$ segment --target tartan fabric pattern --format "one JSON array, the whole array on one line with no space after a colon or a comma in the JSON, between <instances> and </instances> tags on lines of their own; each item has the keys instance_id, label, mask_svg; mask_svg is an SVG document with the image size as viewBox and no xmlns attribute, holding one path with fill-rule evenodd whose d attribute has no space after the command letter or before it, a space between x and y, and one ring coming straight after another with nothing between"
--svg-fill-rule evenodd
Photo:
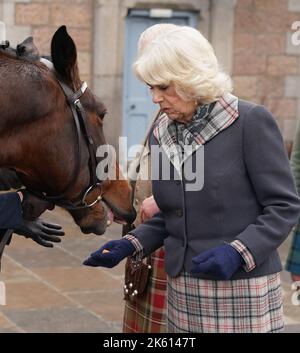
<instances>
[{"instance_id":1,"label":"tartan fabric pattern","mask_svg":"<svg viewBox=\"0 0 300 353\"><path fill-rule=\"evenodd\" d=\"M255 262L255 261L251 253L245 245L239 240L235 240L229 244L234 247L240 254L243 258L245 262L245 264L243 267L246 272L249 272L254 269L256 265Z\"/></svg>"},{"instance_id":2,"label":"tartan fabric pattern","mask_svg":"<svg viewBox=\"0 0 300 353\"><path fill-rule=\"evenodd\" d=\"M178 277L174 278L168 277L168 332L219 333L259 333L278 332L282 331L284 325L283 316L282 296L279 273L255 278L230 281L218 281L198 279L184 272Z\"/></svg>"},{"instance_id":3,"label":"tartan fabric pattern","mask_svg":"<svg viewBox=\"0 0 300 353\"><path fill-rule=\"evenodd\" d=\"M185 145L190 145L194 143L194 138L198 136L199 132L204 127L206 120L208 120L211 112L216 102L212 102L214 103L203 105L199 105L191 121L187 123L182 123L178 122L176 123L177 133L177 138L178 144L184 149ZM172 124L173 127L176 124Z\"/></svg>"},{"instance_id":4,"label":"tartan fabric pattern","mask_svg":"<svg viewBox=\"0 0 300 353\"><path fill-rule=\"evenodd\" d=\"M197 110L190 123L186 124L179 123L169 119L166 113L162 114L158 119L158 123L152 132L179 174L181 175L182 164L198 149L220 132L228 127L235 122L239 115L238 108L238 98L229 93L227 93L220 97L218 101L210 104L198 107ZM179 142L178 130L184 141L180 143Z\"/></svg>"},{"instance_id":5,"label":"tartan fabric pattern","mask_svg":"<svg viewBox=\"0 0 300 353\"><path fill-rule=\"evenodd\" d=\"M162 333L166 332L166 299L167 277L164 268L164 249L160 248L151 255L152 271L147 288L144 296L139 298L135 301L126 301L125 304L123 324L123 333Z\"/></svg>"},{"instance_id":6,"label":"tartan fabric pattern","mask_svg":"<svg viewBox=\"0 0 300 353\"><path fill-rule=\"evenodd\" d=\"M286 270L290 272L295 274L300 275L300 225L298 222L297 226L294 231L293 237L288 256L286 262L285 266Z\"/></svg>"},{"instance_id":7,"label":"tartan fabric pattern","mask_svg":"<svg viewBox=\"0 0 300 353\"><path fill-rule=\"evenodd\" d=\"M128 234L123 237L124 238L130 241L134 247L135 248L135 252L134 252L133 256L136 256L137 260L138 258L142 258L143 250L143 248L141 244L133 235L129 234Z\"/></svg>"}]
</instances>

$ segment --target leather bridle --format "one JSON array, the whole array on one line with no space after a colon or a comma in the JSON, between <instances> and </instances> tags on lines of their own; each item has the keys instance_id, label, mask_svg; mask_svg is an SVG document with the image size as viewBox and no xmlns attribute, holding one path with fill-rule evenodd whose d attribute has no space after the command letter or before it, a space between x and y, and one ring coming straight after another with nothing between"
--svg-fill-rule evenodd
<instances>
[{"instance_id":1,"label":"leather bridle","mask_svg":"<svg viewBox=\"0 0 300 353\"><path fill-rule=\"evenodd\" d=\"M27 188L28 192L36 196L41 199L54 204L68 210L78 210L87 209L93 206L102 200L102 192L101 187L102 181L98 182L98 179L96 175L97 159L96 154L96 147L88 127L86 113L80 101L80 99L87 89L87 83L83 82L79 90L75 92L60 79L58 73L55 73L58 81L63 91L71 110L75 126L77 145L77 152L75 155L75 166L71 181L63 192L59 195L53 196L47 195L47 193L38 191L31 188ZM70 201L65 199L66 196L70 191L78 177L81 164L81 148L80 139L82 135L87 146L89 154L89 163L90 183L86 190L78 197L78 201ZM0 242L0 272L1 270L1 261L5 245L9 240L13 232L13 229L7 229ZM97 188L100 188L100 193L93 202L87 203L86 200L90 192ZM0 42L0 49L5 49L9 47L9 41Z\"/></svg>"},{"instance_id":2,"label":"leather bridle","mask_svg":"<svg viewBox=\"0 0 300 353\"><path fill-rule=\"evenodd\" d=\"M96 147L88 127L86 113L81 103L80 99L87 89L87 83L83 82L80 88L75 92L59 78L56 72L57 79L66 97L69 106L72 112L72 115L75 126L77 145L77 152L75 155L75 166L72 178L65 190L60 195L52 196L48 195L44 192L40 192L27 187L28 192L38 197L39 198L68 210L80 210L89 208L102 200L101 180L99 183L96 173L97 162L96 151ZM89 154L89 163L90 183L86 190L78 197L78 201L73 201L65 200L66 195L69 193L75 182L79 174L81 162L81 149L80 138L82 135L87 146ZM86 199L90 192L97 188L100 188L100 193L93 202L87 203Z\"/></svg>"}]
</instances>

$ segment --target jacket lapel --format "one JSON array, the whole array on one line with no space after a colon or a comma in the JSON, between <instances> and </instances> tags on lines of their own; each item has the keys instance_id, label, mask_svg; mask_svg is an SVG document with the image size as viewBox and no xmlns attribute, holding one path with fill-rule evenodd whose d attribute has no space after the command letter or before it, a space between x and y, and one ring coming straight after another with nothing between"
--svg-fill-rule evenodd
<instances>
[{"instance_id":1,"label":"jacket lapel","mask_svg":"<svg viewBox=\"0 0 300 353\"><path fill-rule=\"evenodd\" d=\"M154 135L158 141L160 146L164 151L169 159L181 177L183 163L198 149L202 147L207 142L234 123L238 117L238 98L230 93L227 93L220 97L209 114L203 118L203 121L197 127L197 131L192 133L188 127L185 131L185 139L190 142L182 148L177 140L176 122L168 118L167 114L163 114L159 117L158 122L153 132Z\"/></svg>"}]
</instances>

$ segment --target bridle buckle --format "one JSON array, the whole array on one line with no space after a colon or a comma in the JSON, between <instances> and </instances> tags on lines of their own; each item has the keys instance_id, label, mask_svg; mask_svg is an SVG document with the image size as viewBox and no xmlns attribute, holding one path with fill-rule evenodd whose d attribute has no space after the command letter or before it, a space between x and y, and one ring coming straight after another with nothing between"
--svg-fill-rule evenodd
<instances>
[{"instance_id":1,"label":"bridle buckle","mask_svg":"<svg viewBox=\"0 0 300 353\"><path fill-rule=\"evenodd\" d=\"M99 187L100 187L101 190L101 185L102 184L98 183L95 185L91 185L86 191L82 199L82 203L85 207L89 208L95 205L96 203L101 201L102 199L102 191L93 202L89 204L86 202L86 198L88 195L94 188Z\"/></svg>"}]
</instances>

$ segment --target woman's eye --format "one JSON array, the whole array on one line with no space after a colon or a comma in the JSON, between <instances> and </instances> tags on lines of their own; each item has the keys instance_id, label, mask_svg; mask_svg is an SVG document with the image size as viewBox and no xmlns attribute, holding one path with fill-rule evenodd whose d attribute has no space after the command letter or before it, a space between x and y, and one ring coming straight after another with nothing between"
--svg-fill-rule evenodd
<instances>
[{"instance_id":1,"label":"woman's eye","mask_svg":"<svg viewBox=\"0 0 300 353\"><path fill-rule=\"evenodd\" d=\"M157 88L157 89L162 91L166 90L169 86L167 85L162 85L152 86L148 85L149 89L152 90L155 88Z\"/></svg>"},{"instance_id":2,"label":"woman's eye","mask_svg":"<svg viewBox=\"0 0 300 353\"><path fill-rule=\"evenodd\" d=\"M163 90L163 91L167 89L169 86L165 85L159 85L158 88L159 90Z\"/></svg>"}]
</instances>

